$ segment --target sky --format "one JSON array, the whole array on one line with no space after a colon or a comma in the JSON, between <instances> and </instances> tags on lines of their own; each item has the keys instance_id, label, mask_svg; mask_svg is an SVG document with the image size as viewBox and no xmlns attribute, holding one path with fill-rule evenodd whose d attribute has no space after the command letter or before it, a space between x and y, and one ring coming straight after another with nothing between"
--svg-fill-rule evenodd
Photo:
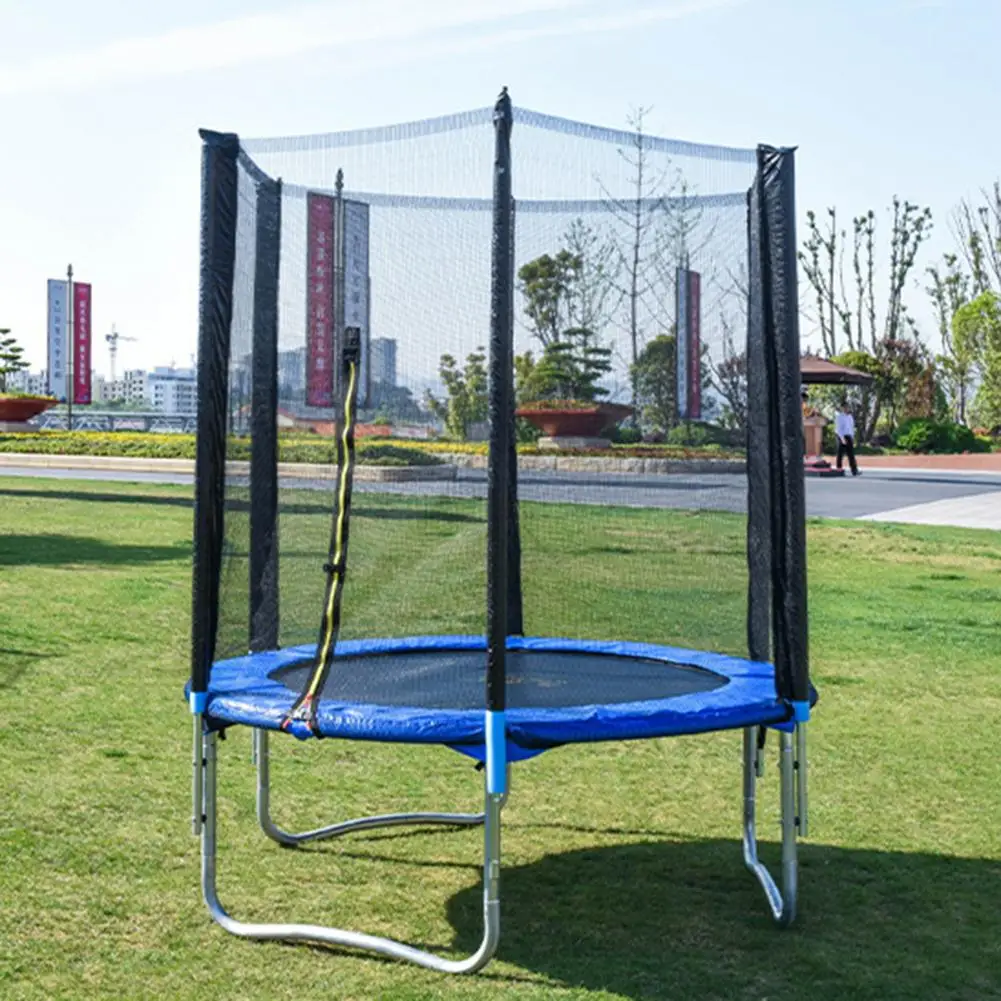
<instances>
[{"instance_id":1,"label":"sky","mask_svg":"<svg viewBox=\"0 0 1001 1001\"><path fill-rule=\"evenodd\" d=\"M306 134L406 121L489 105L504 84L517 104L545 113L618 128L635 107L649 107L648 130L673 138L745 148L761 142L796 147L799 214L835 204L845 218L874 207L885 234L893 194L933 208L936 225L921 268L953 245L947 219L955 204L1001 177L1001 132L995 126L1001 72L994 48L1001 31L1001 6L992 0L442 0L365 0L280 4L267 0L174 0L169 4L0 0L0 326L14 330L35 370L45 366L46 279L65 275L67 264L94 287L94 331L99 338L114 326L137 341L120 345L118 368L190 363L196 340L199 201L199 126L254 136ZM909 297L929 339L932 322L919 274ZM107 350L95 344L95 368L108 372Z\"/></svg>"}]
</instances>

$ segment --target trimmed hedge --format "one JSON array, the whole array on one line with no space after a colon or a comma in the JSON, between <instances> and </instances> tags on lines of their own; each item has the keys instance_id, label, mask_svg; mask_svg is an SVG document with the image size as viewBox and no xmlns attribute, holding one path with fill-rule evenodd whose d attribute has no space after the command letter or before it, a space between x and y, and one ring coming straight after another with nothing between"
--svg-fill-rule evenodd
<instances>
[{"instance_id":1,"label":"trimmed hedge","mask_svg":"<svg viewBox=\"0 0 1001 1001\"><path fill-rule=\"evenodd\" d=\"M39 431L32 433L0 434L0 453L24 453L62 455L83 455L159 459L195 459L195 435L142 432ZM436 465L446 461L448 454L487 455L488 447L486 442L461 442L379 438L359 441L357 448L358 462L373 465ZM611 448L585 453L599 457L685 459L709 458L720 459L743 458L743 450L716 444L691 447L666 444L613 444ZM321 438L315 435L279 435L279 458L281 462L330 464L336 461L336 442L331 438ZM228 456L236 460L250 460L249 440L240 438L229 441ZM531 444L518 445L518 453L528 455L553 455L552 450L545 450Z\"/></svg>"},{"instance_id":2,"label":"trimmed hedge","mask_svg":"<svg viewBox=\"0 0 1001 1001\"><path fill-rule=\"evenodd\" d=\"M0 452L61 455L84 455L156 459L180 459L193 460L195 456L195 436L182 434L137 433L56 432L0 434ZM443 464L443 459L423 449L381 441L377 443L358 443L355 460L361 465L426 466ZM336 442L332 439L279 437L279 461L291 463L330 464L336 463ZM227 451L229 459L250 461L250 445L247 439L230 439Z\"/></svg>"}]
</instances>

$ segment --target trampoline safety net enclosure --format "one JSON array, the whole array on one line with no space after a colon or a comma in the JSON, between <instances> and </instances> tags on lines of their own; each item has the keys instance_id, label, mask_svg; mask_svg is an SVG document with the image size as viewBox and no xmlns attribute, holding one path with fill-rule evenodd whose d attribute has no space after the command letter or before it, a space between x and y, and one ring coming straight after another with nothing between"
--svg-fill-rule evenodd
<instances>
[{"instance_id":1,"label":"trampoline safety net enclosure","mask_svg":"<svg viewBox=\"0 0 1001 1001\"><path fill-rule=\"evenodd\" d=\"M202 886L213 914L230 931L259 938L313 938L391 954L448 971L479 969L496 948L500 817L509 763L573 741L641 738L740 727L745 732L745 858L786 923L795 911L795 837L805 826L805 725L812 696L808 670L793 151L763 146L754 151L663 140L642 131L612 131L513 107L505 92L494 107L396 126L273 140L204 132L193 658L189 695L195 713L195 827L212 862ZM447 744L486 763L484 814L420 815L427 822L485 823L485 935L481 949L466 960L443 959L387 940L315 927L243 924L228 917L214 893L216 734L229 725L252 725L266 766L267 733ZM783 763L783 889L756 862L752 784L768 727L778 728ZM564 457L618 439L602 458L641 436L744 453L747 461L712 466L713 448L691 455L648 448L632 465ZM433 439L436 463L397 449L400 438ZM381 427L392 425L394 445L378 444ZM296 844L262 817L266 834ZM674 455L674 466L651 466L657 455Z\"/></svg>"}]
</instances>

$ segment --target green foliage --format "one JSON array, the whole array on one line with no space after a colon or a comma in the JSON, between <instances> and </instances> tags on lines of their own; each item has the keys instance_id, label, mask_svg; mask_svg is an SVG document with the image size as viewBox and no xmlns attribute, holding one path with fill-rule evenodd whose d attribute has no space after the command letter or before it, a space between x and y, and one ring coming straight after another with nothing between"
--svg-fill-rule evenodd
<instances>
[{"instance_id":1,"label":"green foliage","mask_svg":"<svg viewBox=\"0 0 1001 1001\"><path fill-rule=\"evenodd\" d=\"M971 415L976 423L990 429L1001 427L1001 300L993 291L985 291L957 311L953 319L953 342L971 358L980 375L980 383L973 404Z\"/></svg>"},{"instance_id":2,"label":"green foliage","mask_svg":"<svg viewBox=\"0 0 1001 1001\"><path fill-rule=\"evenodd\" d=\"M559 341L565 328L569 323L569 305L572 287L583 266L582 257L562 248L555 256L545 254L523 265L518 271L519 287L525 301L525 311L534 334L545 348Z\"/></svg>"},{"instance_id":3,"label":"green foliage","mask_svg":"<svg viewBox=\"0 0 1001 1001\"><path fill-rule=\"evenodd\" d=\"M362 465L409 466L434 466L443 464L444 460L435 455L418 448L381 443L365 443L358 445L356 449L356 461Z\"/></svg>"},{"instance_id":4,"label":"green foliage","mask_svg":"<svg viewBox=\"0 0 1001 1001\"><path fill-rule=\"evenodd\" d=\"M611 350L594 344L594 335L586 329L577 328L565 331L561 340L548 343L539 361L535 362L530 352L516 358L516 373L517 395L524 402L558 399L592 403L609 392L599 385L599 380L611 370Z\"/></svg>"},{"instance_id":5,"label":"green foliage","mask_svg":"<svg viewBox=\"0 0 1001 1001\"><path fill-rule=\"evenodd\" d=\"M428 391L426 398L427 406L435 416L443 422L447 432L452 438L462 441L466 440L471 425L486 420L488 412L488 376L484 349L480 348L467 356L465 367L460 370L454 357L448 353L441 356L438 372L446 388L447 399L443 402Z\"/></svg>"},{"instance_id":6,"label":"green foliage","mask_svg":"<svg viewBox=\"0 0 1001 1001\"><path fill-rule=\"evenodd\" d=\"M17 342L15 337L8 331L1 331L0 336L0 392L7 392L7 383L9 376L28 369L29 365L23 356L23 349Z\"/></svg>"},{"instance_id":7,"label":"green foliage","mask_svg":"<svg viewBox=\"0 0 1001 1001\"><path fill-rule=\"evenodd\" d=\"M893 436L894 444L898 447L915 453L949 453L978 452L988 450L967 426L950 421L939 422L928 418L913 418L903 422Z\"/></svg>"},{"instance_id":8,"label":"green foliage","mask_svg":"<svg viewBox=\"0 0 1001 1001\"><path fill-rule=\"evenodd\" d=\"M389 385L378 381L373 384L370 405L377 411L373 422L392 424L396 422L415 421L420 420L424 415L414 398L412 392L406 387Z\"/></svg>"},{"instance_id":9,"label":"green foliage","mask_svg":"<svg viewBox=\"0 0 1001 1001\"><path fill-rule=\"evenodd\" d=\"M833 357L832 361L872 376L874 381L870 386L811 386L810 401L822 412L831 417L843 400L847 400L856 421L858 442L863 443L870 441L880 427L885 425L892 434L901 419L912 417L933 417L935 413L937 385L934 371L918 344L909 340L885 340L878 342L876 355L862 350L849 350Z\"/></svg>"},{"instance_id":10,"label":"green foliage","mask_svg":"<svg viewBox=\"0 0 1001 1001\"><path fill-rule=\"evenodd\" d=\"M682 423L670 429L666 437L666 444L689 447L704 447L711 446L738 447L744 444L744 433L738 429L729 429L705 422L692 422Z\"/></svg>"},{"instance_id":11,"label":"green foliage","mask_svg":"<svg viewBox=\"0 0 1001 1001\"><path fill-rule=\"evenodd\" d=\"M643 439L642 431L634 425L620 424L611 429L607 434L613 444L625 446L639 444Z\"/></svg>"},{"instance_id":12,"label":"green foliage","mask_svg":"<svg viewBox=\"0 0 1001 1001\"><path fill-rule=\"evenodd\" d=\"M665 431L674 425L676 410L676 337L672 334L660 334L648 342L640 353L636 363L631 370L642 422L657 431Z\"/></svg>"},{"instance_id":13,"label":"green foliage","mask_svg":"<svg viewBox=\"0 0 1001 1001\"><path fill-rule=\"evenodd\" d=\"M5 391L0 391L0 399L12 400L21 399L39 399L39 394L19 391L7 390ZM49 399L54 399L54 397L48 396L43 397Z\"/></svg>"}]
</instances>

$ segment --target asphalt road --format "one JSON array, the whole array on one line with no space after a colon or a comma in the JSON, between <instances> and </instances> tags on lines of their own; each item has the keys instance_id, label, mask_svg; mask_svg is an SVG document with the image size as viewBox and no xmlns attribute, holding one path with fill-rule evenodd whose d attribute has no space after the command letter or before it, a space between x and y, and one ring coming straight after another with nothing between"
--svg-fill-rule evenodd
<instances>
[{"instance_id":1,"label":"asphalt road","mask_svg":"<svg viewBox=\"0 0 1001 1001\"><path fill-rule=\"evenodd\" d=\"M869 470L857 478L807 479L807 510L810 517L863 518L964 525L1001 529L1001 474L906 470ZM735 474L639 476L632 474L591 474L523 471L520 478L520 495L523 500L653 508L698 509L739 512L745 510L745 478ZM483 471L461 470L456 481L392 484L356 483L357 493L389 493L419 496L486 497L486 477ZM48 479L190 484L192 479L184 475L95 470L40 469L11 467L0 470L0 477L44 477ZM290 486L331 488L330 482L286 481Z\"/></svg>"}]
</instances>

